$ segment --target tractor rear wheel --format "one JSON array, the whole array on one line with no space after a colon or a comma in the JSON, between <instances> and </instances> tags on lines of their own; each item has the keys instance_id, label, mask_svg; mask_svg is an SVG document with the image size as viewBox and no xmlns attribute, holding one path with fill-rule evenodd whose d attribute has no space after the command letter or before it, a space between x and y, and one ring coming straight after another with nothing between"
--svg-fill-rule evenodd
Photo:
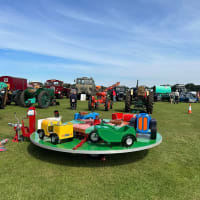
<instances>
[{"instance_id":1,"label":"tractor rear wheel","mask_svg":"<svg viewBox=\"0 0 200 200\"><path fill-rule=\"evenodd\" d=\"M151 119L150 125L151 135L151 139L155 140L157 137L157 121L155 119Z\"/></svg>"},{"instance_id":2,"label":"tractor rear wheel","mask_svg":"<svg viewBox=\"0 0 200 200\"><path fill-rule=\"evenodd\" d=\"M154 96L153 92L150 92L148 98L147 96L147 100L146 109L148 114L152 114L153 112L153 108Z\"/></svg>"},{"instance_id":3,"label":"tractor rear wheel","mask_svg":"<svg viewBox=\"0 0 200 200\"><path fill-rule=\"evenodd\" d=\"M22 91L18 91L14 98L14 101L16 105L20 105L20 101L21 103L20 98Z\"/></svg>"},{"instance_id":4,"label":"tractor rear wheel","mask_svg":"<svg viewBox=\"0 0 200 200\"><path fill-rule=\"evenodd\" d=\"M47 108L50 104L50 97L48 92L46 91L41 91L38 96L38 100L37 98L38 102L38 106L41 108Z\"/></svg>"},{"instance_id":5,"label":"tractor rear wheel","mask_svg":"<svg viewBox=\"0 0 200 200\"><path fill-rule=\"evenodd\" d=\"M135 140L135 139L133 135L129 134L130 135L126 135L123 137L121 143L122 141L122 146L128 147L132 146Z\"/></svg>"},{"instance_id":6,"label":"tractor rear wheel","mask_svg":"<svg viewBox=\"0 0 200 200\"><path fill-rule=\"evenodd\" d=\"M93 142L94 143L98 142L99 140L100 139L98 134L94 131L92 131L89 135L88 137L89 141Z\"/></svg>"},{"instance_id":7,"label":"tractor rear wheel","mask_svg":"<svg viewBox=\"0 0 200 200\"><path fill-rule=\"evenodd\" d=\"M20 96L19 105L23 106L24 107L28 107L32 105L31 103L26 103L25 95L25 91L27 90L25 90L21 92Z\"/></svg>"},{"instance_id":8,"label":"tractor rear wheel","mask_svg":"<svg viewBox=\"0 0 200 200\"><path fill-rule=\"evenodd\" d=\"M131 95L129 91L128 91L126 95L125 104L125 112L130 112L131 102Z\"/></svg>"}]
</instances>

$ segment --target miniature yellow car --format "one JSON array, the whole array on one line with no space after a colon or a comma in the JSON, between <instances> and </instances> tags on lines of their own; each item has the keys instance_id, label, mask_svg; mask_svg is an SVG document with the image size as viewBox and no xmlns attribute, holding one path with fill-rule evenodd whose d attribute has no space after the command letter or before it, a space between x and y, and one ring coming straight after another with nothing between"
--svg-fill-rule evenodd
<instances>
[{"instance_id":1,"label":"miniature yellow car","mask_svg":"<svg viewBox=\"0 0 200 200\"><path fill-rule=\"evenodd\" d=\"M51 143L56 144L60 142L61 140L66 139L72 138L74 137L73 132L73 124L69 122L64 124L63 125L61 121L59 121L51 119L43 119L41 123L41 128L37 130L37 132L39 136L40 139L43 139L45 135L46 136L51 138Z\"/></svg>"}]
</instances>

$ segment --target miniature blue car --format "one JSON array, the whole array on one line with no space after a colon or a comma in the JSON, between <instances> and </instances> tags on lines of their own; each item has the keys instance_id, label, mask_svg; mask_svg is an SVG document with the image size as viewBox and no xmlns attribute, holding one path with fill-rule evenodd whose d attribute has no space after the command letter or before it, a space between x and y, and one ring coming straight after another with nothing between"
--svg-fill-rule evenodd
<instances>
[{"instance_id":1,"label":"miniature blue car","mask_svg":"<svg viewBox=\"0 0 200 200\"><path fill-rule=\"evenodd\" d=\"M81 113L75 113L74 118L74 120L78 120L83 119L81 120L88 119L95 119L99 117L99 113L91 112L93 113L85 114L84 112L84 114L80 112Z\"/></svg>"},{"instance_id":2,"label":"miniature blue car","mask_svg":"<svg viewBox=\"0 0 200 200\"><path fill-rule=\"evenodd\" d=\"M151 118L151 116L146 113L141 113L136 115L136 118L132 118L129 125L134 127L137 133L147 134L151 134L151 139L156 139L157 135L157 122L156 120Z\"/></svg>"}]
</instances>

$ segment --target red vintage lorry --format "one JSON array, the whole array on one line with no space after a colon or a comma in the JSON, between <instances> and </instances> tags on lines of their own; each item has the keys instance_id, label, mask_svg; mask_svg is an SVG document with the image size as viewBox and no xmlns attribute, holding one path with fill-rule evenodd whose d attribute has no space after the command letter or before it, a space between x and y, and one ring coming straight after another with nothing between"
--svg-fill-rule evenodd
<instances>
[{"instance_id":1,"label":"red vintage lorry","mask_svg":"<svg viewBox=\"0 0 200 200\"><path fill-rule=\"evenodd\" d=\"M63 98L63 96L66 96L68 99L70 94L70 90L69 88L65 88L63 85L63 81L58 80L54 79L49 79L51 80L47 80L45 83L45 87L47 88L51 88L54 89L55 94L56 98Z\"/></svg>"},{"instance_id":2,"label":"red vintage lorry","mask_svg":"<svg viewBox=\"0 0 200 200\"><path fill-rule=\"evenodd\" d=\"M7 104L10 104L11 102L16 100L17 98L18 100L17 96L19 96L23 90L27 89L27 79L23 78L14 77L10 76L1 76L0 78L0 82L3 82L7 84L8 88ZM18 103L16 102L15 102L16 104Z\"/></svg>"}]
</instances>

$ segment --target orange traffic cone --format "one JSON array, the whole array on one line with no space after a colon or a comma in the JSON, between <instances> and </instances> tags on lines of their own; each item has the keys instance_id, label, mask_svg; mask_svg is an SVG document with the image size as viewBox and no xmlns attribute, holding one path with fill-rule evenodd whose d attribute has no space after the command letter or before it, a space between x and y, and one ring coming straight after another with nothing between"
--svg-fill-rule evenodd
<instances>
[{"instance_id":1,"label":"orange traffic cone","mask_svg":"<svg viewBox=\"0 0 200 200\"><path fill-rule=\"evenodd\" d=\"M192 113L191 104L189 104L188 114L191 114Z\"/></svg>"}]
</instances>

